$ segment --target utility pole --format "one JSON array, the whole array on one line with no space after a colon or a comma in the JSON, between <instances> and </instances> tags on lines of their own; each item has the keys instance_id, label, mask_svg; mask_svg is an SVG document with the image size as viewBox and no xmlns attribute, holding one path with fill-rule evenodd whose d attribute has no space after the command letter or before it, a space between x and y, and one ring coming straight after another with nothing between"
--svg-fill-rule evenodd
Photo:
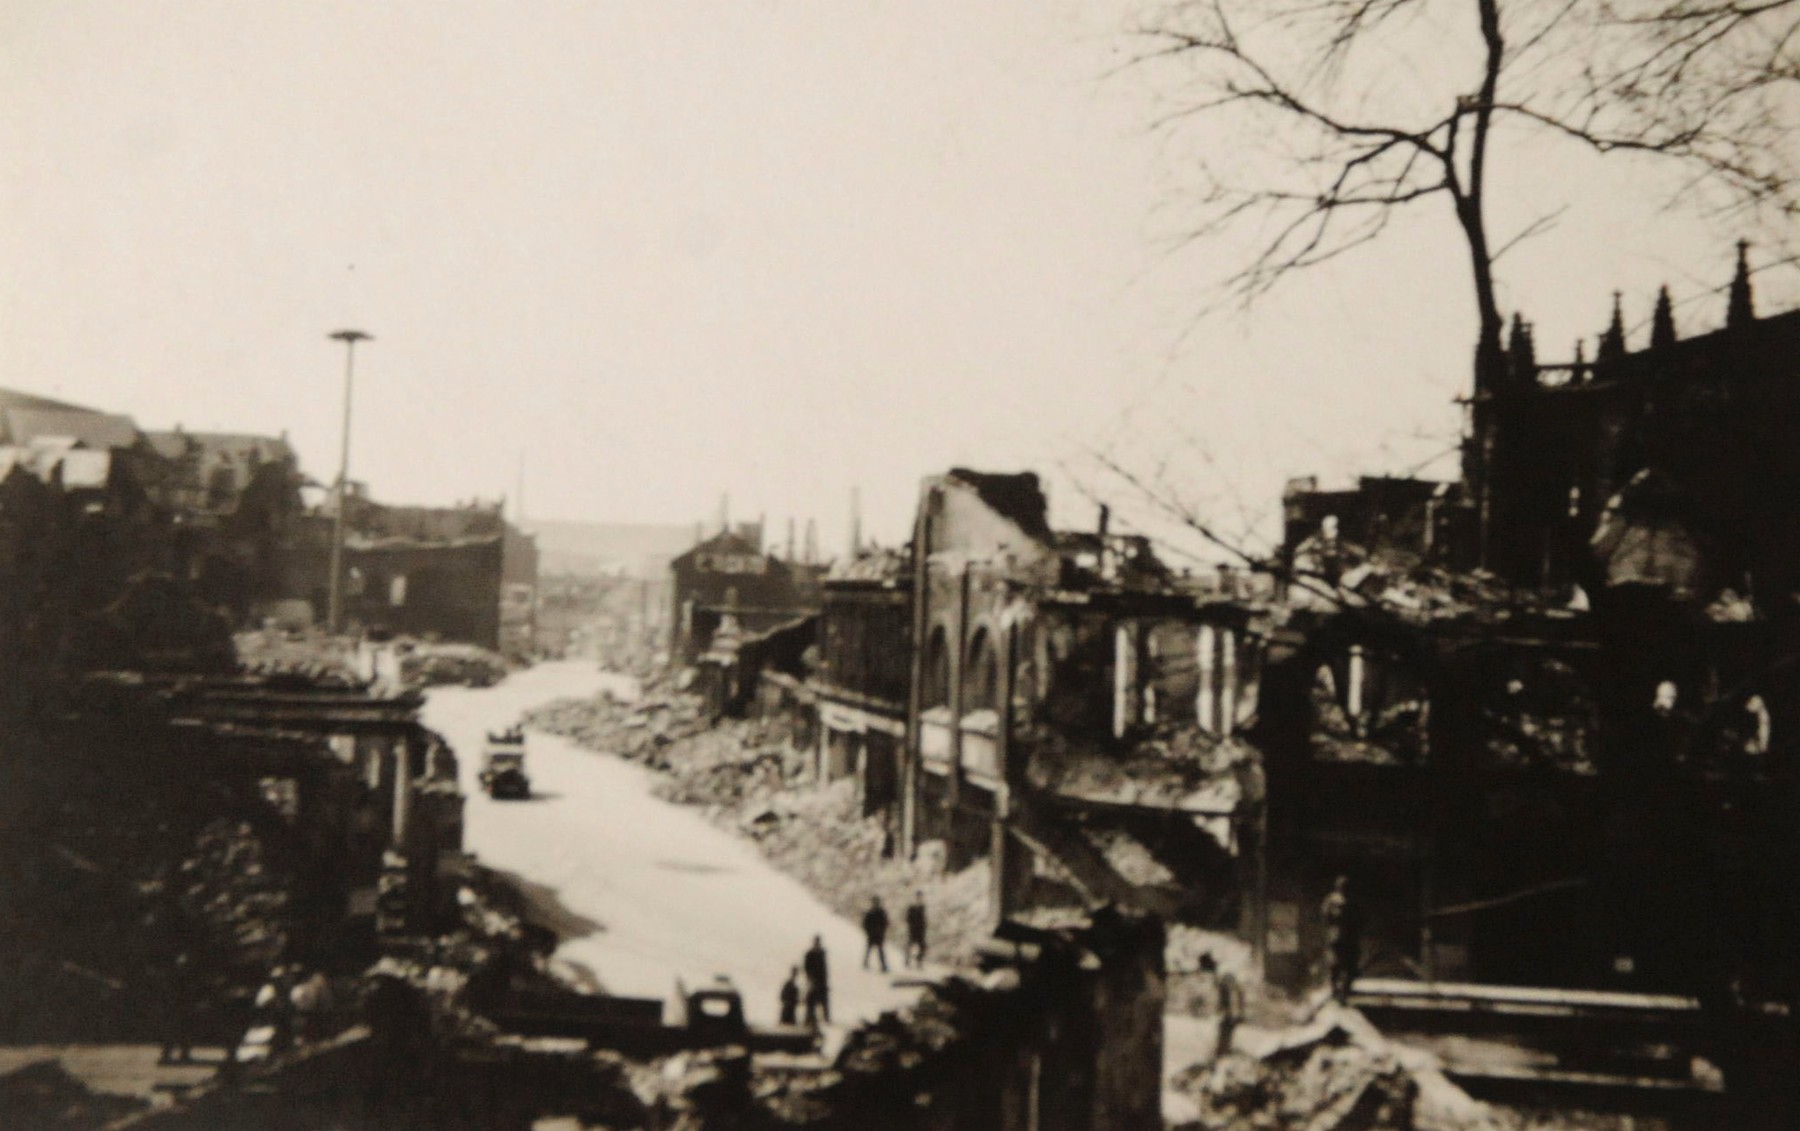
<instances>
[{"instance_id":1,"label":"utility pole","mask_svg":"<svg viewBox=\"0 0 1800 1131\"><path fill-rule=\"evenodd\" d=\"M343 596L343 562L350 440L355 346L357 342L373 340L371 335L359 330L345 329L330 334L329 339L345 342L346 358L341 453L335 494L336 500L330 561L328 628L334 635L341 628Z\"/></svg>"}]
</instances>

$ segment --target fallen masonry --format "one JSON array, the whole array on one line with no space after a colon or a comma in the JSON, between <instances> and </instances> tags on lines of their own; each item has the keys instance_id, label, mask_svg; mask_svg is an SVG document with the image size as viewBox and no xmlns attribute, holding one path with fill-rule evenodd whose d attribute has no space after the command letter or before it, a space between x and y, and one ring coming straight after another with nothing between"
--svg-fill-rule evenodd
<instances>
[{"instance_id":1,"label":"fallen masonry","mask_svg":"<svg viewBox=\"0 0 1800 1131\"><path fill-rule=\"evenodd\" d=\"M845 1127L980 1131L1104 1127L1140 1131L1162 1128L1159 1091L1162 928L1154 920L1103 912L1068 928L1045 930L1008 924L987 943L976 970L926 985L918 1003L852 1030L835 1055L755 1053L730 1045L653 1057L631 1057L581 1041L535 1039L507 1032L468 1008L470 982L458 970L390 958L370 973L357 1024L324 1041L298 1048L162 1111L148 1112L117 1125L123 1131L191 1131L219 1127L386 1129L411 1126L492 1131L523 1131L550 1117L593 1128L644 1128L648 1131Z\"/></svg>"}]
</instances>

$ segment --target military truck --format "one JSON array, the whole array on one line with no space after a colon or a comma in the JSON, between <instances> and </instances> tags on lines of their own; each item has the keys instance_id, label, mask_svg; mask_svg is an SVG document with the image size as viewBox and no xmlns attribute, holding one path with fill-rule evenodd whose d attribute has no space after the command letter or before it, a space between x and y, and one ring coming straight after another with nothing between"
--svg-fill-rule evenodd
<instances>
[{"instance_id":1,"label":"military truck","mask_svg":"<svg viewBox=\"0 0 1800 1131\"><path fill-rule=\"evenodd\" d=\"M516 726L507 730L488 734L483 764L479 777L482 786L493 799L528 799L531 794L531 782L525 770L526 745L523 727Z\"/></svg>"}]
</instances>

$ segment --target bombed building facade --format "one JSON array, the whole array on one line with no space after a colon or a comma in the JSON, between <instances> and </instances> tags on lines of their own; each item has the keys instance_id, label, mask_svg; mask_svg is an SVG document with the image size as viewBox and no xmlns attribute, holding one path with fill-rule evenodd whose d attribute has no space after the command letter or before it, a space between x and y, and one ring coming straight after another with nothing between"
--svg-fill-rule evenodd
<instances>
[{"instance_id":1,"label":"bombed building facade","mask_svg":"<svg viewBox=\"0 0 1800 1131\"><path fill-rule=\"evenodd\" d=\"M532 654L538 571L535 541L505 519L502 504L477 502L453 507L398 506L375 502L353 484L345 505L343 614L347 625L356 629L475 645L523 658ZM322 617L328 606L331 551L335 515L328 505L308 513L286 555L284 589L305 624Z\"/></svg>"},{"instance_id":2,"label":"bombed building facade","mask_svg":"<svg viewBox=\"0 0 1800 1131\"><path fill-rule=\"evenodd\" d=\"M89 541L60 567L108 574L94 588L117 593L119 578L147 570L179 577L240 626L272 621L296 629L322 622L326 613L335 503L308 508L302 490L310 485L285 437L140 429L130 417L0 389L0 478L10 511L38 523L52 498L70 517L59 529ZM505 519L499 503L439 508L382 505L352 487L345 512L346 617L359 627L473 644L523 657L532 654L538 569L535 542ZM34 540L40 557L56 542L39 534ZM113 541L94 543L103 524ZM0 518L0 537L15 526Z\"/></svg>"},{"instance_id":3,"label":"bombed building facade","mask_svg":"<svg viewBox=\"0 0 1800 1131\"><path fill-rule=\"evenodd\" d=\"M1308 913L1332 875L1350 874L1371 911L1372 973L1450 980L1682 993L1719 1009L1728 1001L1793 1003L1800 981L1793 957L1800 927L1791 863L1800 844L1800 752L1790 733L1795 710L1794 479L1789 401L1800 378L1800 311L1756 319L1741 255L1723 328L1681 340L1663 294L1646 348L1629 350L1618 308L1592 361L1538 364L1528 324L1514 322L1509 384L1475 393L1463 482L1364 480L1355 491L1322 492L1306 481L1290 484L1282 561L1291 598L1265 652L1259 725L1253 732L1268 781L1270 842L1267 950L1273 977L1317 949Z\"/></svg>"},{"instance_id":4,"label":"bombed building facade","mask_svg":"<svg viewBox=\"0 0 1800 1131\"><path fill-rule=\"evenodd\" d=\"M1513 333L1514 385L1473 398L1470 473L1461 483L1372 477L1343 492L1298 479L1286 491L1284 545L1268 566L1277 593L1267 599L1170 575L1136 539L1052 530L1036 477L956 471L924 481L910 551L853 560L824 582L814 692L820 777L855 776L865 813L886 815L902 852L938 841L950 866L988 860L995 920L1048 908L1113 904L1242 934L1271 982L1299 989L1318 978L1326 930L1320 909L1337 876L1347 877L1366 925L1364 978L1617 993L1622 1001L1680 1000L1707 1014L1790 1008L1799 998L1800 761L1793 535L1789 391L1800 386L1800 312L1754 318L1742 270L1723 329L1679 340L1664 309L1649 347L1627 350L1616 319L1592 362L1537 364L1527 325Z\"/></svg>"}]
</instances>

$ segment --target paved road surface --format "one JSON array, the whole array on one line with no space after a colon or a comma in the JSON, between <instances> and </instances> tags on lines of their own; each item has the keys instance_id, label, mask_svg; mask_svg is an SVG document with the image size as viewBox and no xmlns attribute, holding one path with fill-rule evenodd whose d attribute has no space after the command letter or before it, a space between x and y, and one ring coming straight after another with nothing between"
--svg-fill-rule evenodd
<instances>
[{"instance_id":1,"label":"paved road surface","mask_svg":"<svg viewBox=\"0 0 1800 1131\"><path fill-rule=\"evenodd\" d=\"M68 1074L92 1091L112 1095L136 1097L158 1107L171 1105L179 1089L194 1087L211 1079L226 1050L195 1047L196 1062L183 1065L166 1065L159 1062L160 1047L146 1044L118 1044L114 1045L48 1045L0 1047L0 1077L44 1060L57 1061ZM0 1109L0 1130L9 1127L9 1113Z\"/></svg>"},{"instance_id":2,"label":"paved road surface","mask_svg":"<svg viewBox=\"0 0 1800 1131\"><path fill-rule=\"evenodd\" d=\"M822 934L831 962L833 1021L853 1023L911 1000L916 991L893 987L891 979L860 969L861 929L834 914L795 881L774 870L750 844L712 826L699 811L653 798L651 773L620 758L582 750L564 739L534 731L529 736L528 771L538 796L531 801L492 801L476 781L484 732L513 723L523 710L559 697L593 694L609 679L586 661L542 664L489 689L445 688L431 692L424 719L457 749L467 801L465 845L487 864L552 890L568 912L595 924L589 933L565 941L558 955L588 967L611 993L669 998L678 977L690 987L726 973L739 985L752 1022L774 1022L779 986L815 934Z\"/></svg>"}]
</instances>

